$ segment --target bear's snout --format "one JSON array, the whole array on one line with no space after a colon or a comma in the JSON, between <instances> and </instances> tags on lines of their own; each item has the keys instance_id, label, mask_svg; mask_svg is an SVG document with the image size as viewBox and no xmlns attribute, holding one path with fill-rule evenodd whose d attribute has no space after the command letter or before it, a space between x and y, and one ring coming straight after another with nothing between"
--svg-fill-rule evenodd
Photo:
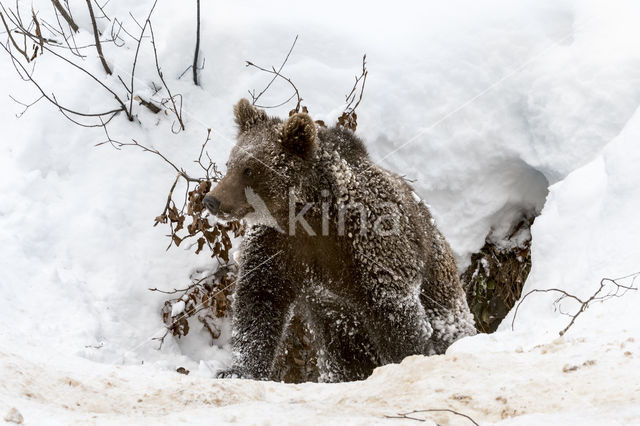
<instances>
[{"instance_id":1,"label":"bear's snout","mask_svg":"<svg viewBox=\"0 0 640 426\"><path fill-rule=\"evenodd\" d=\"M211 214L216 215L218 212L220 208L220 201L216 198L212 196L208 195L203 199L203 202L204 206L208 209Z\"/></svg>"}]
</instances>

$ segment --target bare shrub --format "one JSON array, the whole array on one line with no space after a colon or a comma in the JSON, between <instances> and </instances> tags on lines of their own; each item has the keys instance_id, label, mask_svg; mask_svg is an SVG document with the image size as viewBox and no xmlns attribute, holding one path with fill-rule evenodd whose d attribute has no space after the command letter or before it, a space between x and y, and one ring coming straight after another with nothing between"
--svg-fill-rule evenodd
<instances>
[{"instance_id":1,"label":"bare shrub","mask_svg":"<svg viewBox=\"0 0 640 426\"><path fill-rule=\"evenodd\" d=\"M623 296L629 291L638 291L634 284L640 275L640 271L618 278L602 278L597 289L587 298L581 298L562 289L555 288L541 289L534 289L526 293L520 300L516 306L511 324L512 331L513 330L518 311L521 305L531 295L537 293L556 293L558 296L553 303L554 308L563 315L568 316L570 320L566 327L559 331L559 335L562 336L573 326L578 317L582 314L595 302L604 302L613 298L618 298ZM561 306L561 302L569 302L573 301L578 307L571 312L563 310ZM630 280L628 284L621 284L626 280Z\"/></svg>"},{"instance_id":2,"label":"bare shrub","mask_svg":"<svg viewBox=\"0 0 640 426\"><path fill-rule=\"evenodd\" d=\"M228 264L217 268L212 273L200 271L197 275L205 275L199 278L192 277L192 282L187 288L165 291L154 287L148 290L174 295L175 296L165 301L161 311L162 320L166 328L164 335L158 338L161 348L166 337L170 334L175 337L180 338L185 336L190 332L189 319L196 318L213 339L220 339L222 319L230 315L229 298L233 291L237 270L236 265Z\"/></svg>"},{"instance_id":3,"label":"bare shrub","mask_svg":"<svg viewBox=\"0 0 640 426\"><path fill-rule=\"evenodd\" d=\"M194 274L187 286L167 291L154 287L149 290L170 295L161 308L161 318L166 330L160 340L160 348L168 335L180 338L189 335L190 321L197 320L213 339L220 338L222 320L232 315L230 301L237 273L237 267L230 258L232 239L243 235L244 225L237 221L222 223L211 218L202 202L204 197L222 176L206 149L212 137L210 128L195 161L199 172L197 176L190 174L157 149L134 140L120 141L110 135L109 125L117 116L125 116L128 122L139 123L139 109L143 108L153 113L173 117L171 132L176 133L185 130L182 94L173 92L164 76L158 56L152 18L157 0L151 6L145 20L139 22L132 16L137 27L127 28L119 19L109 17L103 6L93 0L86 0L93 39L92 44L78 45L75 36L80 30L67 3L51 0L51 6L56 18L54 22L45 21L35 10L27 20L20 13L18 2L13 10L0 2L0 17L8 39L2 45L21 79L33 85L41 95L33 102L17 102L25 108L20 115L42 99L46 100L67 119L79 126L102 129L106 138L95 146L107 144L118 150L130 147L152 154L172 168L176 174L171 184L162 210L155 218L153 226L167 226L169 242L167 249L186 246L196 254L207 253L216 260L211 269ZM44 86L35 73L39 57L45 52L56 58L60 65L93 80L96 89L113 103L112 107L97 111L80 109L60 102L52 89ZM317 380L316 356L311 333L298 311L290 325L279 362L282 367L276 379L296 382ZM279 67L264 67L247 60L246 65L269 75L269 80L262 91L249 91L254 105L263 108L274 108L295 101L290 113L309 112L293 80L282 73L298 40L297 35ZM357 109L362 99L367 75L365 55L362 61L362 72L345 98L346 106L336 125L355 131L357 126ZM137 82L138 58L144 48L152 48L156 74L150 82L155 91L152 96L140 94ZM111 65L104 47L108 44L120 47L133 44L135 51L126 74L121 75ZM279 78L287 83L292 91L291 96L276 105L261 105L259 100ZM194 84L198 85L198 71L205 66L198 67L200 32L200 2L197 1L196 43L193 63L186 71L192 68ZM97 23L101 18L110 22L110 30L106 36L99 32ZM98 60L105 74L114 78L94 74L90 65L91 60Z\"/></svg>"}]
</instances>

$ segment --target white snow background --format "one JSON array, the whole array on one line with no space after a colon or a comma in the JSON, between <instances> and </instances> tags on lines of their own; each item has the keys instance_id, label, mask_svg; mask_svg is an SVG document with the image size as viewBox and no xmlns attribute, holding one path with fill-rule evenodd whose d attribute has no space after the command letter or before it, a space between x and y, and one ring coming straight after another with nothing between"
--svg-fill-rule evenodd
<instances>
[{"instance_id":1,"label":"white snow background","mask_svg":"<svg viewBox=\"0 0 640 426\"><path fill-rule=\"evenodd\" d=\"M170 133L172 121L139 108L138 124L117 116L109 129L113 139L135 139L159 149L175 162L190 169L209 128L213 128L211 152L222 167L234 140L232 105L250 89L262 90L270 76L245 67L245 59L266 66L279 65L296 35L300 37L284 72L296 83L313 118L334 123L366 53L369 73L357 131L378 163L413 180L417 193L430 204L463 269L493 227L506 223L522 209L543 209L532 229L532 270L523 291L556 287L587 298L604 279L640 272L640 5L630 1L582 1L318 2L202 2L201 87L194 87L189 76L176 78L192 61L195 33L195 3L160 0L152 18L163 73L174 92L183 94L186 132ZM557 334L570 320L553 307L554 295L534 294L521 306L512 332L510 314L495 334L462 339L442 357L410 357L401 364L378 369L368 381L335 385L294 385L213 379L216 370L229 364L228 331L214 344L196 328L183 340L169 340L159 352L154 338L163 332L159 311L166 297L146 289L182 287L193 270L211 265L208 256L181 249L166 250L166 230L151 225L163 206L175 172L156 157L133 148L120 151L95 144L105 139L100 129L82 129L65 120L51 105L41 101L17 119L23 108L7 96L29 103L39 96L34 88L18 78L6 54L0 62L1 127L0 162L0 422L15 407L29 424L121 423L212 424L230 422L257 424L343 423L356 424L415 424L410 420L387 419L383 416L418 409L457 409L483 424L640 424L640 327L637 290L589 308L563 338ZM114 102L93 83L46 54L37 59L37 80L67 104L94 111ZM152 3L111 0L104 10L135 28L130 12L142 22ZM135 92L150 98L152 80L156 81L152 52L147 44L139 59ZM126 82L135 44L121 48L105 45L105 57ZM81 27L79 41L93 40L84 2L73 0L69 3ZM466 419L440 411L415 415L442 424L470 424ZM276 104L291 94L280 81L262 101ZM106 77L97 58L87 58L86 66L116 86L116 76ZM49 1L37 0L32 5L43 17L53 17ZM179 365L192 371L188 377L174 372ZM284 117L291 106L269 111ZM577 308L566 302L563 312Z\"/></svg>"}]
</instances>

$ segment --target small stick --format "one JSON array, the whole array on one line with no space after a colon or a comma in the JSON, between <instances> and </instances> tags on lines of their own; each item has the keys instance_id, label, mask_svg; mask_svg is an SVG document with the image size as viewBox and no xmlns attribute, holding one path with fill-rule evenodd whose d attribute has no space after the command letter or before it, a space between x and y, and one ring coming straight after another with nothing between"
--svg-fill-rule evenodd
<instances>
[{"instance_id":1,"label":"small stick","mask_svg":"<svg viewBox=\"0 0 640 426\"><path fill-rule=\"evenodd\" d=\"M453 414L459 416L463 417L469 420L474 426L480 426L474 419L467 415L456 411L451 409L423 409L421 410L414 410L410 412L404 413L400 413L395 416L385 415L385 418L392 419L406 419L424 422L427 420L415 417L411 417L412 414L427 412L448 412Z\"/></svg>"},{"instance_id":2,"label":"small stick","mask_svg":"<svg viewBox=\"0 0 640 426\"><path fill-rule=\"evenodd\" d=\"M106 73L110 75L113 73L109 67L103 54L102 47L100 41L99 34L96 21L91 3L91 0L86 0L92 24L96 46L96 48L99 57L104 68Z\"/></svg>"},{"instance_id":3,"label":"small stick","mask_svg":"<svg viewBox=\"0 0 640 426\"><path fill-rule=\"evenodd\" d=\"M79 30L79 28L72 18L66 10L59 1L60 0L51 0L54 6L65 20L73 31L77 33Z\"/></svg>"},{"instance_id":4,"label":"small stick","mask_svg":"<svg viewBox=\"0 0 640 426\"><path fill-rule=\"evenodd\" d=\"M198 57L199 53L200 39L200 0L197 0L197 26L196 43L194 56L193 67L192 65L193 71L193 80L195 85L197 86L199 85L198 81L197 68Z\"/></svg>"}]
</instances>

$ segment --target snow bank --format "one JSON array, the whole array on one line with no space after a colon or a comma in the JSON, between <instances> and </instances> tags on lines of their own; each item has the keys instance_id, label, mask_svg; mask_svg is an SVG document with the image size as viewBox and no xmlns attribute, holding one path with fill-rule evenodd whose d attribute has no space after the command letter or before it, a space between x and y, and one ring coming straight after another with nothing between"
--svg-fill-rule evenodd
<instances>
[{"instance_id":1,"label":"snow bank","mask_svg":"<svg viewBox=\"0 0 640 426\"><path fill-rule=\"evenodd\" d=\"M637 47L639 7L631 2L528 1L455 1L439 6L396 2L394 7L327 2L309 12L307 4L271 3L267 6L203 2L202 56L207 58L200 88L177 76L192 62L194 9L174 2L160 2L153 18L162 69L174 92L184 94L186 131L174 136L170 131L171 120L140 111L138 124L115 120L109 131L117 139L135 138L159 149L177 163L190 168L209 127L213 129L213 154L222 165L234 141L231 106L250 89L262 89L269 77L243 67L247 59L266 66L280 62L297 33L301 36L285 71L296 82L314 118L332 122L341 113L340 103L359 70L361 54L367 52L369 76L357 127L376 161L414 180L417 193L429 203L462 268L493 227L525 210L543 210L532 229L533 269L524 289L559 287L583 296L593 291L602 277L616 277L640 270L638 240L639 160L640 51ZM279 385L232 382L222 385L207 379L229 361L226 331L217 343L195 329L183 341L168 340L161 352L152 338L163 333L159 313L164 297L146 289L183 287L192 271L212 266L210 259L181 250L166 251L165 231L151 226L162 207L175 172L147 153L92 146L105 139L100 130L81 129L63 120L50 106L40 102L17 120L21 107L7 100L0 109L3 142L0 146L0 285L3 319L0 364L11 381L0 385L0 392L27 415L81 420L88 413L110 413L103 419L116 421L133 412L105 403L95 410L80 411L25 396L28 380L12 372L52 365L40 394L58 393L65 358L78 365L78 381L92 386L93 368L101 371L99 380L126 369L124 389L133 383L163 398L150 412L167 402L162 389L177 380L183 390L198 385L197 400L214 386L238 390L238 402L252 394L264 399L249 405L229 405L224 419L245 420L257 412L281 418L297 398L312 398L317 391L319 400L298 412L310 414L341 406L340 399L323 399L330 391L362 404L350 414L365 422L387 412L377 399L358 400L359 385L285 387L279 401L268 399ZM440 386L447 395L467 390L492 364L444 365L454 357L482 357L485 351L503 351L503 365L514 364L499 380L511 386L532 371L547 371L545 361L531 346L551 340L568 319L553 310L551 298L535 294L522 305L512 334L509 316L497 334L461 340L446 358L418 359L377 372L370 385L385 388L398 376L397 389L387 395L402 395L414 380L423 383L417 390L432 397ZM633 313L638 291L593 307L579 319L569 335L589 339L585 350L602 352L638 335L639 323ZM68 104L97 109L111 102L89 80L72 75L47 54L38 60L37 78ZM569 404L565 413L555 414L557 406L540 406L530 423L580 416L595 419L628 411L617 398L612 405L596 398L600 415ZM37 97L32 87L18 80L8 60L0 61L0 93L29 102ZM151 4L111 0L106 11L133 26L129 11L142 20ZM153 57L147 49L140 58L136 84L141 95L152 97ZM119 50L107 44L105 54L118 74L127 76L133 45ZM190 422L211 409L194 403L189 414L175 410L165 421ZM552 384L559 374L557 366L578 356L569 348L560 351L546 379ZM443 375L470 374L468 383L429 382L440 367ZM285 84L275 84L263 103L278 103L290 95ZM597 364L598 374L625 367L619 360ZM387 406L391 412L416 408L418 399ZM478 417L494 422L498 403L482 400L490 413ZM191 370L188 380L171 372L179 365ZM34 5L44 17L52 14L49 2ZM83 1L70 1L82 22ZM92 41L86 24L77 42ZM559 382L558 389L580 389L569 381ZM534 399L553 388L551 384L532 393ZM103 76L97 59L87 65ZM285 116L287 106L271 112ZM109 388L105 384L84 400ZM113 364L133 365L113 371ZM34 361L18 361L16 353ZM485 390L493 381L478 382Z\"/></svg>"},{"instance_id":2,"label":"snow bank","mask_svg":"<svg viewBox=\"0 0 640 426\"><path fill-rule=\"evenodd\" d=\"M485 352L428 357L410 356L400 364L378 368L367 381L337 384L305 384L299 385L241 380L215 380L162 371L146 366L111 366L96 364L86 360L30 354L26 360L16 353L0 351L0 371L5 379L0 384L0 416L15 406L29 424L191 424L273 424L292 425L307 424L330 425L415 424L415 421L390 420L385 417L418 409L452 409L469 416L481 425L579 424L583 425L636 424L640 414L636 376L628 373L640 369L640 341L627 336L624 340L585 339L577 340L558 339L530 350ZM430 420L425 424L467 425L472 423L446 412L429 412L413 416Z\"/></svg>"},{"instance_id":3,"label":"snow bank","mask_svg":"<svg viewBox=\"0 0 640 426\"><path fill-rule=\"evenodd\" d=\"M552 186L544 209L532 228L532 269L523 291L539 288L560 288L586 299L597 290L602 278L616 278L640 272L640 228L638 224L640 209L640 111L637 111L619 135L604 148L595 159L572 173L564 180ZM630 330L640 334L640 324L637 320L637 308L640 303L639 291L629 291L621 298L615 298L601 304L594 304L589 313L578 321L573 332L578 334L611 334L621 330ZM518 313L517 326L528 330L556 328L568 320L565 316L548 312L552 305L553 297L532 296ZM630 286L634 281L633 276L619 280L620 285ZM563 305L565 311L575 311L575 306L566 301ZM506 329L511 326L505 321L500 328ZM609 284L606 294L615 289Z\"/></svg>"}]
</instances>

